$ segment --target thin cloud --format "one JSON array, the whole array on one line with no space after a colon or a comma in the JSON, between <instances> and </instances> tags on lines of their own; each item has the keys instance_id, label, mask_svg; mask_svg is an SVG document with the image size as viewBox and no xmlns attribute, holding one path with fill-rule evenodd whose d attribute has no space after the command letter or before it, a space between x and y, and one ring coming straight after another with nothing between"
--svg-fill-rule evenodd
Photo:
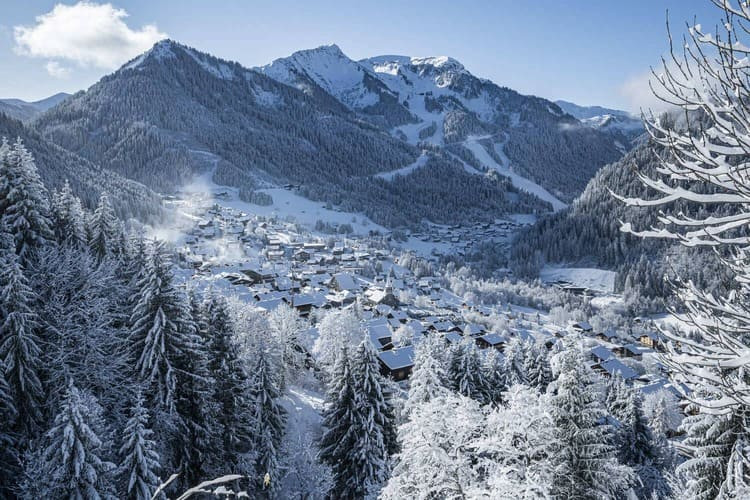
<instances>
[{"instance_id":1,"label":"thin cloud","mask_svg":"<svg viewBox=\"0 0 750 500\"><path fill-rule=\"evenodd\" d=\"M72 5L56 4L50 12L37 16L33 26L14 26L15 52L21 55L58 61L56 65L47 64L47 70L54 76L63 75L71 69L62 66L59 61L66 61L74 63L81 67L92 67L106 69L114 69L149 48L158 41L168 36L159 30L156 25L145 25L138 29L132 29L123 21L129 14L123 9L119 9L108 3L102 4L84 1Z\"/></svg>"},{"instance_id":2,"label":"thin cloud","mask_svg":"<svg viewBox=\"0 0 750 500\"><path fill-rule=\"evenodd\" d=\"M67 78L71 73L71 69L67 67L63 66L57 61L49 61L45 66L45 68L50 75L56 78L63 79Z\"/></svg>"}]
</instances>

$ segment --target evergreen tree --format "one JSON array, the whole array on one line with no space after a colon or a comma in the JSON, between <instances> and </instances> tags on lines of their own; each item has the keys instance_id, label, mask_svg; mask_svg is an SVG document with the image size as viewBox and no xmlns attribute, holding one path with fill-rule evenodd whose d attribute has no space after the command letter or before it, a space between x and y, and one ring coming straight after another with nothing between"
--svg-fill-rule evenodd
<instances>
[{"instance_id":1,"label":"evergreen tree","mask_svg":"<svg viewBox=\"0 0 750 500\"><path fill-rule=\"evenodd\" d=\"M513 337L507 345L504 351L505 359L505 366L506 382L509 387L515 384L528 384L527 375L525 371L525 346L523 341L517 337Z\"/></svg>"},{"instance_id":2,"label":"evergreen tree","mask_svg":"<svg viewBox=\"0 0 750 500\"><path fill-rule=\"evenodd\" d=\"M276 490L280 475L279 466L279 451L284 431L285 421L285 412L278 400L281 395L274 375L278 366L273 366L271 355L265 348L265 342L259 344L253 371L252 390L254 409L253 419L254 427L254 450L257 456L255 465L256 475L260 488L269 492Z\"/></svg>"},{"instance_id":3,"label":"evergreen tree","mask_svg":"<svg viewBox=\"0 0 750 500\"><path fill-rule=\"evenodd\" d=\"M146 273L139 282L138 301L132 314L129 341L136 379L148 386L155 402L169 410L174 407L175 392L177 372L181 369L180 362L193 351L195 341L189 309L183 296L174 285L170 261L162 243L155 243L149 255Z\"/></svg>"},{"instance_id":4,"label":"evergreen tree","mask_svg":"<svg viewBox=\"0 0 750 500\"><path fill-rule=\"evenodd\" d=\"M459 347L459 354L456 358L455 364L451 367L454 371L451 375L453 387L458 393L476 400L481 403L488 403L487 396L489 393L489 388L482 369L482 361L474 339L470 337L466 337L461 343Z\"/></svg>"},{"instance_id":5,"label":"evergreen tree","mask_svg":"<svg viewBox=\"0 0 750 500\"><path fill-rule=\"evenodd\" d=\"M353 466L349 461L349 455L352 451L357 441L354 424L358 416L357 398L348 347L344 343L335 359L331 374L322 421L323 432L320 444L319 459L331 467L333 478L333 485L329 495L333 498L347 498L356 496L362 493L362 489L357 485L351 485L350 480L355 472Z\"/></svg>"},{"instance_id":6,"label":"evergreen tree","mask_svg":"<svg viewBox=\"0 0 750 500\"><path fill-rule=\"evenodd\" d=\"M22 489L26 498L66 498L86 500L97 500L103 497L110 497L113 492L112 487L111 474L115 466L104 458L107 451L100 434L102 432L101 409L93 396L83 394L71 383L68 388L52 427L25 461L25 479Z\"/></svg>"},{"instance_id":7,"label":"evergreen tree","mask_svg":"<svg viewBox=\"0 0 750 500\"><path fill-rule=\"evenodd\" d=\"M439 396L446 396L449 391L444 385L446 375L441 362L436 356L436 347L442 347L443 340L435 336L430 336L417 345L413 370L410 379L408 396L403 408L403 415L407 417L417 407Z\"/></svg>"},{"instance_id":8,"label":"evergreen tree","mask_svg":"<svg viewBox=\"0 0 750 500\"><path fill-rule=\"evenodd\" d=\"M12 391L18 416L17 422L26 433L35 430L42 417L41 404L44 394L40 373L41 368L39 340L37 334L40 324L38 317L33 308L36 296L30 287L21 267L19 258L9 248L12 244L6 233L0 232L0 359L4 362L6 379Z\"/></svg>"},{"instance_id":9,"label":"evergreen tree","mask_svg":"<svg viewBox=\"0 0 750 500\"><path fill-rule=\"evenodd\" d=\"M553 469L553 478L551 488L553 497L591 499L620 497L632 482L632 471L627 467L619 464L616 457L616 449L611 442L611 427L603 422L605 412L593 388L593 375L584 363L582 355L573 348L569 348L564 354L561 372L556 384L557 393L550 398L550 411L553 420L555 440L551 445L550 455Z\"/></svg>"},{"instance_id":10,"label":"evergreen tree","mask_svg":"<svg viewBox=\"0 0 750 500\"><path fill-rule=\"evenodd\" d=\"M210 376L214 383L214 398L217 404L216 425L221 429L222 443L221 448L223 455L221 462L229 469L236 470L241 467L242 456L249 451L254 436L252 417L254 410L252 403L252 396L249 392L251 386L240 355L239 346L235 337L234 325L229 313L226 301L222 296L209 295L204 303L208 333L208 366Z\"/></svg>"},{"instance_id":11,"label":"evergreen tree","mask_svg":"<svg viewBox=\"0 0 750 500\"><path fill-rule=\"evenodd\" d=\"M17 414L10 386L7 383L5 377L5 367L0 357L0 498L10 498L11 494L11 490L17 479L17 470L19 463L13 430Z\"/></svg>"},{"instance_id":12,"label":"evergreen tree","mask_svg":"<svg viewBox=\"0 0 750 500\"><path fill-rule=\"evenodd\" d=\"M487 401L492 404L499 407L503 402L503 393L507 390L504 361L496 349L489 349L485 355L482 367L483 376L486 382L487 390Z\"/></svg>"},{"instance_id":13,"label":"evergreen tree","mask_svg":"<svg viewBox=\"0 0 750 500\"><path fill-rule=\"evenodd\" d=\"M51 206L51 228L57 242L61 244L66 242L78 245L87 243L85 227L85 215L81 202L73 193L68 181L66 180L60 191L57 191L53 194Z\"/></svg>"},{"instance_id":14,"label":"evergreen tree","mask_svg":"<svg viewBox=\"0 0 750 500\"><path fill-rule=\"evenodd\" d=\"M0 210L0 224L4 225L14 238L15 250L24 265L31 257L31 253L53 237L48 216L49 207L45 189L42 183L32 156L25 148L19 139L0 160Z\"/></svg>"},{"instance_id":15,"label":"evergreen tree","mask_svg":"<svg viewBox=\"0 0 750 500\"><path fill-rule=\"evenodd\" d=\"M130 416L123 431L122 445L119 451L121 459L119 471L122 478L127 498L135 500L151 500L154 492L160 483L156 474L160 466L158 454L155 450L157 444L151 439L153 432L149 427L149 416L143 398L139 390L130 412Z\"/></svg>"},{"instance_id":16,"label":"evergreen tree","mask_svg":"<svg viewBox=\"0 0 750 500\"><path fill-rule=\"evenodd\" d=\"M530 342L525 353L524 366L529 386L535 387L541 392L545 392L548 384L552 381L552 373L546 350L538 345Z\"/></svg>"},{"instance_id":17,"label":"evergreen tree","mask_svg":"<svg viewBox=\"0 0 750 500\"><path fill-rule=\"evenodd\" d=\"M89 222L91 238L89 241L89 246L99 262L109 255L117 253L120 238L119 223L113 208L106 193L102 193L95 211Z\"/></svg>"}]
</instances>

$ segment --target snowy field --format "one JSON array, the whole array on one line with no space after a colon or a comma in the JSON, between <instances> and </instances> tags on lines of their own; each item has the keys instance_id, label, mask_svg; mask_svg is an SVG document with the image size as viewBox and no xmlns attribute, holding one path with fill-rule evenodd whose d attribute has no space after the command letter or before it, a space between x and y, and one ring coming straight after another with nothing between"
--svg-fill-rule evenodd
<instances>
[{"instance_id":1,"label":"snowy field","mask_svg":"<svg viewBox=\"0 0 750 500\"><path fill-rule=\"evenodd\" d=\"M559 281L563 281L568 282L574 285L588 288L592 290L604 293L613 293L614 289L616 272L594 268L575 268L551 266L545 266L540 273L540 278L543 282L548 283Z\"/></svg>"}]
</instances>

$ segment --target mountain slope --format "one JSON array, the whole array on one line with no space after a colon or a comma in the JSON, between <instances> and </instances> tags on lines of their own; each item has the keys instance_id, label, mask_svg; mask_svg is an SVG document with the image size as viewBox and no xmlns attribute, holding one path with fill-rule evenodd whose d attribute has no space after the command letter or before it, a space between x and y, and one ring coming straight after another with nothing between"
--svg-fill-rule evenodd
<instances>
[{"instance_id":1,"label":"mountain slope","mask_svg":"<svg viewBox=\"0 0 750 500\"><path fill-rule=\"evenodd\" d=\"M476 189L497 200L488 211L466 210L467 202L479 208L479 201L458 201L458 195L446 198L424 191L419 170L399 178L399 192L408 199L385 206L378 193L392 185L374 176L413 164L422 152L366 121L328 94L309 94L281 83L261 73L167 40L162 42L86 90L75 95L38 118L33 124L45 137L78 154L160 191L177 190L197 173L213 170L213 180L220 184L238 186L248 193L257 188L288 183L300 184L302 193L310 199L357 206L377 222L393 225L416 224L425 216L436 222L458 222L472 215L487 219L521 209L535 211L548 210L550 206L530 196L511 196L512 189L504 180L475 175L464 183L467 192L455 193L464 196ZM433 184L450 186L452 173L464 170L462 165L456 160L434 151L423 168L434 172Z\"/></svg>"},{"instance_id":2,"label":"mountain slope","mask_svg":"<svg viewBox=\"0 0 750 500\"><path fill-rule=\"evenodd\" d=\"M555 103L536 97L523 95L474 76L457 61L449 57L378 56L356 62L346 57L337 46L325 46L295 53L258 69L272 78L301 89L311 95L324 93L371 122L386 126L392 134L411 144L428 143L449 148L454 155L477 165L483 170L493 169L498 160L488 164L466 149L466 142L482 137L489 154L508 158L508 169L530 180L564 201L570 201L579 193L597 169L621 156L621 149L611 135L585 126L578 120L565 114Z\"/></svg>"},{"instance_id":3,"label":"mountain slope","mask_svg":"<svg viewBox=\"0 0 750 500\"><path fill-rule=\"evenodd\" d=\"M11 141L21 138L27 148L33 155L41 177L46 187L50 189L61 187L65 180L69 181L74 191L90 209L95 207L102 191L107 192L119 216L125 220L131 217L136 217L145 222L154 221L161 215L161 198L144 186L98 166L46 140L35 131L26 126L19 121L0 113L0 137L4 137Z\"/></svg>"},{"instance_id":4,"label":"mountain slope","mask_svg":"<svg viewBox=\"0 0 750 500\"><path fill-rule=\"evenodd\" d=\"M71 95L66 93L59 93L44 99L33 102L29 102L18 99L0 99L0 113L3 113L12 118L26 122L32 119L47 110L61 102Z\"/></svg>"}]
</instances>

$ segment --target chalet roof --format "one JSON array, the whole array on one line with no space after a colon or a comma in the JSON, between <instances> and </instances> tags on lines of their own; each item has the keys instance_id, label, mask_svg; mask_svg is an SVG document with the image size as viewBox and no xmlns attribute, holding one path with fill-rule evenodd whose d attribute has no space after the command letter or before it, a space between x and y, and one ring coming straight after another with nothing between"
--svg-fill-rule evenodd
<instances>
[{"instance_id":1,"label":"chalet roof","mask_svg":"<svg viewBox=\"0 0 750 500\"><path fill-rule=\"evenodd\" d=\"M636 355L641 355L645 353L650 353L654 351L644 346L632 343L623 346L623 350L624 349Z\"/></svg>"},{"instance_id":2,"label":"chalet roof","mask_svg":"<svg viewBox=\"0 0 750 500\"><path fill-rule=\"evenodd\" d=\"M336 280L335 281L337 285L340 290L356 290L359 288L352 276L350 274L341 272L334 274L332 280Z\"/></svg>"},{"instance_id":3,"label":"chalet roof","mask_svg":"<svg viewBox=\"0 0 750 500\"><path fill-rule=\"evenodd\" d=\"M463 340L463 336L456 332L452 331L445 334L444 337L448 342L453 343L458 343L462 341Z\"/></svg>"},{"instance_id":4,"label":"chalet roof","mask_svg":"<svg viewBox=\"0 0 750 500\"><path fill-rule=\"evenodd\" d=\"M506 343L507 339L498 333L492 332L493 333L488 333L479 337L481 339L493 346L500 344Z\"/></svg>"},{"instance_id":5,"label":"chalet roof","mask_svg":"<svg viewBox=\"0 0 750 500\"><path fill-rule=\"evenodd\" d=\"M277 308L283 301L281 298L271 298L273 299L262 300L256 303L256 306L267 311L271 311Z\"/></svg>"},{"instance_id":6,"label":"chalet roof","mask_svg":"<svg viewBox=\"0 0 750 500\"><path fill-rule=\"evenodd\" d=\"M593 327L586 321L580 321L582 322L577 322L572 325L573 329L578 329L582 331L589 331L593 330Z\"/></svg>"},{"instance_id":7,"label":"chalet roof","mask_svg":"<svg viewBox=\"0 0 750 500\"><path fill-rule=\"evenodd\" d=\"M390 370L396 370L410 367L414 365L414 356L415 358L414 346L408 346L392 349L387 351L379 352L378 356L381 362Z\"/></svg>"},{"instance_id":8,"label":"chalet roof","mask_svg":"<svg viewBox=\"0 0 750 500\"><path fill-rule=\"evenodd\" d=\"M321 307L326 304L325 295L320 293L313 294L296 294L291 296L291 302L294 307L298 307L311 305L317 307Z\"/></svg>"},{"instance_id":9,"label":"chalet roof","mask_svg":"<svg viewBox=\"0 0 750 500\"><path fill-rule=\"evenodd\" d=\"M628 380L633 379L638 377L637 373L632 369L624 364L616 358L611 358L607 360L600 363L599 366L612 376L616 375L620 375L623 379Z\"/></svg>"},{"instance_id":10,"label":"chalet roof","mask_svg":"<svg viewBox=\"0 0 750 500\"><path fill-rule=\"evenodd\" d=\"M604 361L615 357L613 353L610 350L603 346L597 346L591 349L591 354L601 361Z\"/></svg>"},{"instance_id":11,"label":"chalet roof","mask_svg":"<svg viewBox=\"0 0 750 500\"><path fill-rule=\"evenodd\" d=\"M463 326L462 330L465 335L479 335L485 331L485 327L482 325L474 323L470 323Z\"/></svg>"}]
</instances>

